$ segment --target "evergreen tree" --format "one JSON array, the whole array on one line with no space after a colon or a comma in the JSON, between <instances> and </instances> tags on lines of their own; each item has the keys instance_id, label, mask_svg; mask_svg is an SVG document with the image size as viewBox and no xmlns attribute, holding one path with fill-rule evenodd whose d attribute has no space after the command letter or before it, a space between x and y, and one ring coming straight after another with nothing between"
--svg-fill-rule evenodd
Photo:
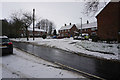
<instances>
[{"instance_id":1,"label":"evergreen tree","mask_svg":"<svg viewBox=\"0 0 120 80\"><path fill-rule=\"evenodd\" d=\"M56 29L53 31L53 35L57 35Z\"/></svg>"}]
</instances>

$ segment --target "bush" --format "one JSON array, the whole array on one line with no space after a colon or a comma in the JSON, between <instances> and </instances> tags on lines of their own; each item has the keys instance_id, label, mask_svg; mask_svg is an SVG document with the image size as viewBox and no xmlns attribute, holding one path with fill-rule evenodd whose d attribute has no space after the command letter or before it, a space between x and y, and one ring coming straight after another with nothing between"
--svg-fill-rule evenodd
<instances>
[{"instance_id":1,"label":"bush","mask_svg":"<svg viewBox=\"0 0 120 80\"><path fill-rule=\"evenodd\" d=\"M46 37L46 35L43 35L42 38L45 39Z\"/></svg>"},{"instance_id":2,"label":"bush","mask_svg":"<svg viewBox=\"0 0 120 80\"><path fill-rule=\"evenodd\" d=\"M95 35L93 35L89 37L91 38L93 42L98 42L99 38Z\"/></svg>"}]
</instances>

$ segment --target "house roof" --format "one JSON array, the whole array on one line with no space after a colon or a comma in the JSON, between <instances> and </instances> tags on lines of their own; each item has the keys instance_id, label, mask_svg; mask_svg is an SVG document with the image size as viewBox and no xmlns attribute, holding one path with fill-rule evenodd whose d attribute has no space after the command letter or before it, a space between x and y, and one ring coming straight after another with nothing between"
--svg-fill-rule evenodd
<instances>
[{"instance_id":1,"label":"house roof","mask_svg":"<svg viewBox=\"0 0 120 80\"><path fill-rule=\"evenodd\" d=\"M46 32L45 30L41 29L35 28L35 31ZM28 28L29 31L33 31L33 28Z\"/></svg>"},{"instance_id":2,"label":"house roof","mask_svg":"<svg viewBox=\"0 0 120 80\"><path fill-rule=\"evenodd\" d=\"M63 26L58 30L62 30L71 29L72 28L74 24L72 24L70 25Z\"/></svg>"},{"instance_id":3,"label":"house roof","mask_svg":"<svg viewBox=\"0 0 120 80\"><path fill-rule=\"evenodd\" d=\"M88 23L85 24L82 24L82 29L90 28L97 27L97 22L93 22L91 23L86 24ZM81 24L76 24L77 28L80 29L81 29Z\"/></svg>"},{"instance_id":4,"label":"house roof","mask_svg":"<svg viewBox=\"0 0 120 80\"><path fill-rule=\"evenodd\" d=\"M104 8L108 5L111 0L108 0L105 6L100 9L100 10L96 12L95 16L98 16Z\"/></svg>"}]
</instances>

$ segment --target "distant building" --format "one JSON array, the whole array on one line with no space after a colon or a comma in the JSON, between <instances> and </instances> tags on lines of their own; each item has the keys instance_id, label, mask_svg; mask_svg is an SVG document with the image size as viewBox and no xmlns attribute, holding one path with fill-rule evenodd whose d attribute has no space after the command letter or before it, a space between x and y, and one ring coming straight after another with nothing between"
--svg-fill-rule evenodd
<instances>
[{"instance_id":1,"label":"distant building","mask_svg":"<svg viewBox=\"0 0 120 80\"><path fill-rule=\"evenodd\" d=\"M60 36L63 37L73 37L74 36L74 32L77 31L78 31L78 29L75 24L73 24L69 23L71 24L67 25L66 24L59 29L59 31L58 31Z\"/></svg>"},{"instance_id":2,"label":"distant building","mask_svg":"<svg viewBox=\"0 0 120 80\"><path fill-rule=\"evenodd\" d=\"M45 30L36 28L34 30L34 36L39 37L40 37L45 34L46 36L47 34L47 32ZM33 28L28 28L28 30L29 36L33 36Z\"/></svg>"},{"instance_id":3,"label":"distant building","mask_svg":"<svg viewBox=\"0 0 120 80\"><path fill-rule=\"evenodd\" d=\"M82 33L86 33L90 35L94 34L97 35L97 22L95 22L89 23L88 20L86 24L82 24ZM81 24L77 24L78 30L79 28L79 33L81 33Z\"/></svg>"},{"instance_id":4,"label":"distant building","mask_svg":"<svg viewBox=\"0 0 120 80\"><path fill-rule=\"evenodd\" d=\"M102 9L101 10L97 15L96 18L97 18L98 28L98 37L102 40L119 40L120 42L120 2L110 2Z\"/></svg>"},{"instance_id":5,"label":"distant building","mask_svg":"<svg viewBox=\"0 0 120 80\"><path fill-rule=\"evenodd\" d=\"M47 32L45 30L41 29L35 28L34 33L35 38L36 37L40 37L44 34L47 35ZM31 37L33 36L33 28L28 28L28 36ZM20 33L21 33L21 37L25 37L26 35L26 31L25 30L21 30Z\"/></svg>"}]
</instances>

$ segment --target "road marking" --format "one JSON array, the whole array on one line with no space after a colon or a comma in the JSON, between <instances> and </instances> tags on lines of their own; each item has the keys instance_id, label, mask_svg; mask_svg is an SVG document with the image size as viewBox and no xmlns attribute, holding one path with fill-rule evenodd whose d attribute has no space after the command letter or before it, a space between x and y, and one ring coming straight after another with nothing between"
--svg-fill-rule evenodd
<instances>
[{"instance_id":1,"label":"road marking","mask_svg":"<svg viewBox=\"0 0 120 80\"><path fill-rule=\"evenodd\" d=\"M90 76L94 77L101 80L106 80L102 78L88 73L78 70L73 68L60 63L56 62L54 62L54 63L59 65L70 69L76 71L87 75Z\"/></svg>"}]
</instances>

